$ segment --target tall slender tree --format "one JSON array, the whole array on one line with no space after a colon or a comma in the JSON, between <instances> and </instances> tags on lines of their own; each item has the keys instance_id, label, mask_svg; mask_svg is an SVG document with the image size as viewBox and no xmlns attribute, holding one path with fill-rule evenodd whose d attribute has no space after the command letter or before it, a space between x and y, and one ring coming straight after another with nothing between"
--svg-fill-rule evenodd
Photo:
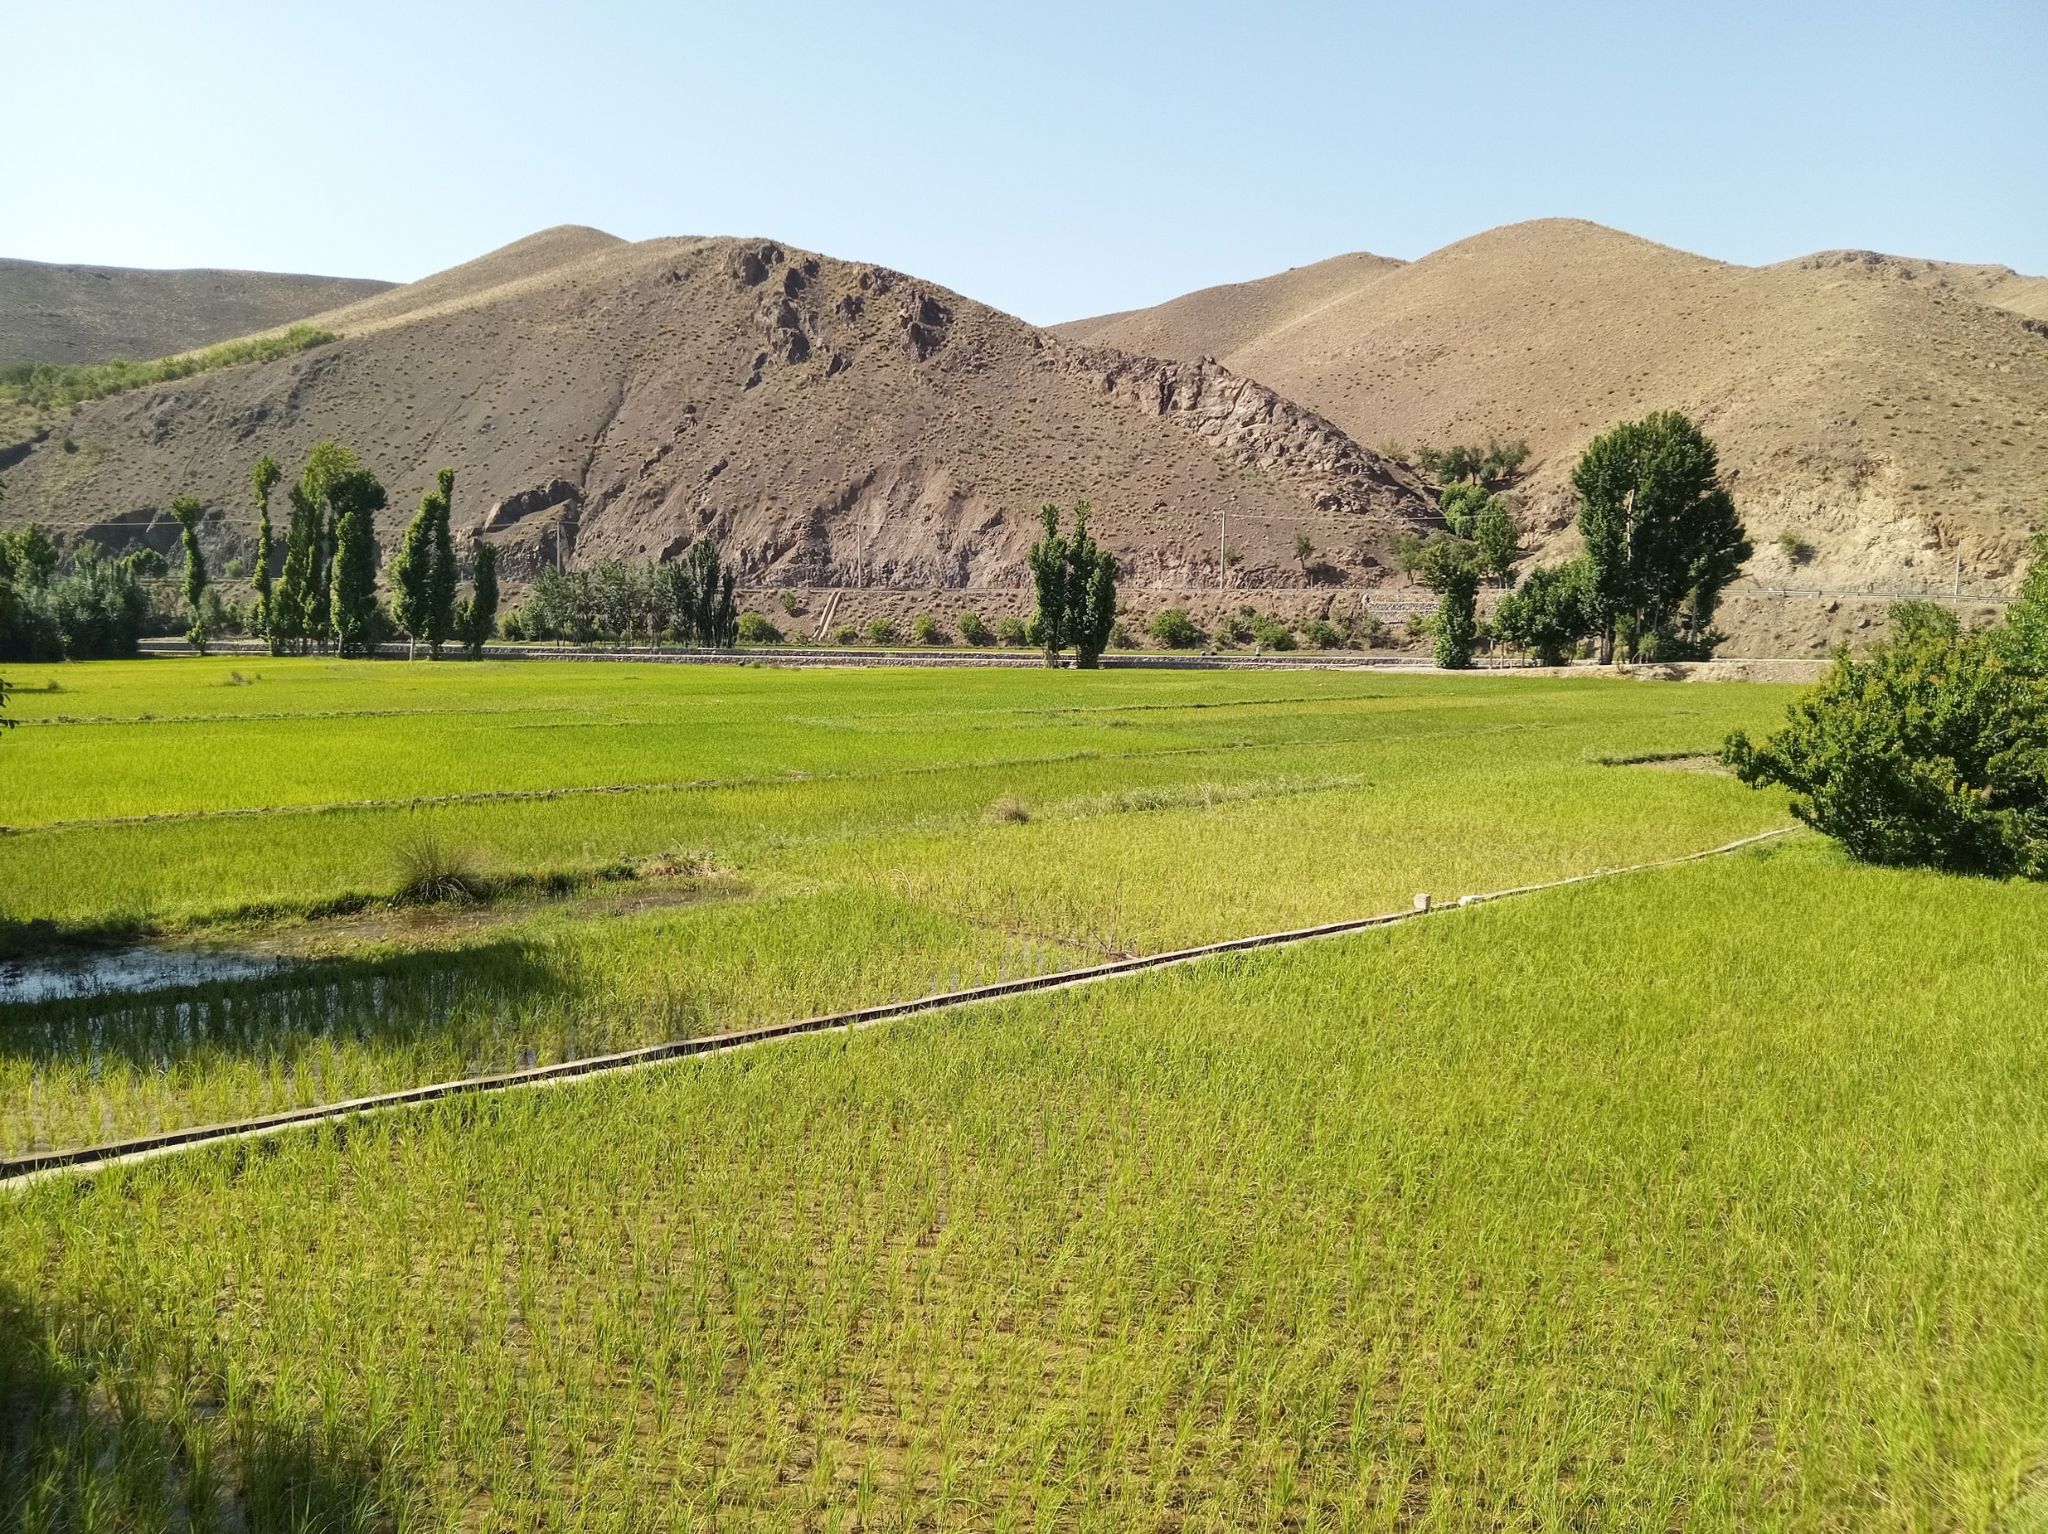
<instances>
[{"instance_id":1,"label":"tall slender tree","mask_svg":"<svg viewBox=\"0 0 2048 1534\"><path fill-rule=\"evenodd\" d=\"M354 453L340 443L328 439L313 446L298 484L307 502L319 513L309 588L307 635L325 646L334 631L331 608L332 566L339 540L338 525L341 513L332 496L333 486L362 469Z\"/></svg>"},{"instance_id":2,"label":"tall slender tree","mask_svg":"<svg viewBox=\"0 0 2048 1534\"><path fill-rule=\"evenodd\" d=\"M438 488L425 493L419 509L408 524L389 571L392 621L408 636L408 659L415 658L419 640L432 637L432 582L436 553L434 545L436 520L446 515Z\"/></svg>"},{"instance_id":3,"label":"tall slender tree","mask_svg":"<svg viewBox=\"0 0 2048 1534\"><path fill-rule=\"evenodd\" d=\"M435 520L432 527L432 556L426 590L425 633L432 653L437 659L443 646L453 633L458 572L451 531L452 499L455 482L455 470L445 467L437 473L437 495Z\"/></svg>"},{"instance_id":4,"label":"tall slender tree","mask_svg":"<svg viewBox=\"0 0 2048 1534\"><path fill-rule=\"evenodd\" d=\"M270 513L270 496L283 473L274 458L266 454L259 459L252 470L252 485L259 510L259 518L254 580L257 603L257 630L268 637L272 622L274 536Z\"/></svg>"},{"instance_id":5,"label":"tall slender tree","mask_svg":"<svg viewBox=\"0 0 2048 1534\"><path fill-rule=\"evenodd\" d=\"M321 508L309 500L301 482L288 486L288 500L291 510L286 539L286 550L278 583L273 595L269 636L271 654L302 653L314 635L313 618L316 608L313 591L321 531Z\"/></svg>"},{"instance_id":6,"label":"tall slender tree","mask_svg":"<svg viewBox=\"0 0 2048 1534\"><path fill-rule=\"evenodd\" d=\"M333 480L328 487L328 503L335 516L336 535L332 566L332 588L329 606L332 634L338 651L345 656L363 656L373 653L380 618L376 596L376 558L373 515L385 505L385 491L370 472L357 468Z\"/></svg>"},{"instance_id":7,"label":"tall slender tree","mask_svg":"<svg viewBox=\"0 0 2048 1534\"><path fill-rule=\"evenodd\" d=\"M495 631L499 596L496 572L496 548L489 543L479 541L475 552L472 594L459 605L456 620L456 632L472 660L481 658L483 648Z\"/></svg>"},{"instance_id":8,"label":"tall slender tree","mask_svg":"<svg viewBox=\"0 0 2048 1534\"><path fill-rule=\"evenodd\" d=\"M1040 508L1045 535L1031 546L1027 558L1033 580L1036 612L1031 626L1034 638L1042 648L1047 667L1055 667L1066 644L1070 570L1067 539L1059 530L1059 509L1050 502Z\"/></svg>"},{"instance_id":9,"label":"tall slender tree","mask_svg":"<svg viewBox=\"0 0 2048 1534\"><path fill-rule=\"evenodd\" d=\"M183 595L190 621L186 637L195 650L204 655L210 634L208 620L203 604L208 579L203 552L197 534L198 522L203 509L201 502L190 495L180 495L172 501L170 509L180 528L183 554Z\"/></svg>"}]
</instances>

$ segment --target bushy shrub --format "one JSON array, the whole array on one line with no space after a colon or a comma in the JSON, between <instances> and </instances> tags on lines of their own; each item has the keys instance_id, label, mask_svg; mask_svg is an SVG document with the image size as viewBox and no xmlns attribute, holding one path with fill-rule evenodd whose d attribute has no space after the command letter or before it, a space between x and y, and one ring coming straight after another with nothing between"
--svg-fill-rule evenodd
<instances>
[{"instance_id":1,"label":"bushy shrub","mask_svg":"<svg viewBox=\"0 0 2048 1534\"><path fill-rule=\"evenodd\" d=\"M1738 731L1725 743L1724 760L1753 788L1776 783L1792 790L1795 817L1836 840L1859 861L2007 877L2048 878L2048 681L2014 664L2002 632L1964 634L1953 613L1927 603L1894 607L1892 636L1860 660L1842 651L1816 689L1791 706L1786 725L1759 745Z\"/></svg>"},{"instance_id":2,"label":"bushy shrub","mask_svg":"<svg viewBox=\"0 0 2048 1534\"><path fill-rule=\"evenodd\" d=\"M1205 640L1205 634L1183 607L1169 607L1155 614L1147 628L1153 640L1170 649L1190 649L1199 647Z\"/></svg>"},{"instance_id":3,"label":"bushy shrub","mask_svg":"<svg viewBox=\"0 0 2048 1534\"><path fill-rule=\"evenodd\" d=\"M898 643L899 635L892 621L886 617L877 617L868 624L866 632L869 643L878 646L889 646Z\"/></svg>"},{"instance_id":4,"label":"bushy shrub","mask_svg":"<svg viewBox=\"0 0 2048 1534\"><path fill-rule=\"evenodd\" d=\"M912 626L912 638L915 643L925 646L939 646L948 643L950 637L931 613L921 613L915 616Z\"/></svg>"},{"instance_id":5,"label":"bushy shrub","mask_svg":"<svg viewBox=\"0 0 2048 1534\"><path fill-rule=\"evenodd\" d=\"M1309 647L1320 650L1329 650L1343 648L1345 641L1344 635L1333 625L1323 618L1315 618L1304 624L1303 637Z\"/></svg>"},{"instance_id":6,"label":"bushy shrub","mask_svg":"<svg viewBox=\"0 0 2048 1534\"><path fill-rule=\"evenodd\" d=\"M737 628L737 638L740 644L761 645L774 645L783 643L784 636L780 630L763 615L749 611L740 615Z\"/></svg>"},{"instance_id":7,"label":"bushy shrub","mask_svg":"<svg viewBox=\"0 0 2048 1534\"><path fill-rule=\"evenodd\" d=\"M995 628L996 636L1002 645L1010 647L1027 647L1031 642L1029 627L1024 620L1015 616L1007 616L998 620Z\"/></svg>"},{"instance_id":8,"label":"bushy shrub","mask_svg":"<svg viewBox=\"0 0 2048 1534\"><path fill-rule=\"evenodd\" d=\"M1123 650L1138 648L1136 641L1123 621L1119 619L1112 622L1108 637L1108 647Z\"/></svg>"},{"instance_id":9,"label":"bushy shrub","mask_svg":"<svg viewBox=\"0 0 2048 1534\"><path fill-rule=\"evenodd\" d=\"M1816 552L1815 546L1796 530L1787 530L1779 535L1778 544L1790 563L1803 566L1814 557Z\"/></svg>"},{"instance_id":10,"label":"bushy shrub","mask_svg":"<svg viewBox=\"0 0 2048 1534\"><path fill-rule=\"evenodd\" d=\"M832 642L841 646L849 646L858 642L859 637L859 631L851 625L841 625L832 632Z\"/></svg>"},{"instance_id":11,"label":"bushy shrub","mask_svg":"<svg viewBox=\"0 0 2048 1534\"><path fill-rule=\"evenodd\" d=\"M1248 621L1252 638L1259 647L1267 650L1290 651L1296 648L1296 642L1290 627L1285 621L1272 614L1256 613Z\"/></svg>"},{"instance_id":12,"label":"bushy shrub","mask_svg":"<svg viewBox=\"0 0 2048 1534\"><path fill-rule=\"evenodd\" d=\"M1254 631L1252 625L1253 610L1246 606L1235 613L1223 615L1218 619L1215 632L1218 644L1226 646L1248 645L1254 641Z\"/></svg>"},{"instance_id":13,"label":"bushy shrub","mask_svg":"<svg viewBox=\"0 0 2048 1534\"><path fill-rule=\"evenodd\" d=\"M995 643L997 637L977 612L971 611L962 614L958 622L958 630L963 640L970 645L980 647L988 646Z\"/></svg>"}]
</instances>

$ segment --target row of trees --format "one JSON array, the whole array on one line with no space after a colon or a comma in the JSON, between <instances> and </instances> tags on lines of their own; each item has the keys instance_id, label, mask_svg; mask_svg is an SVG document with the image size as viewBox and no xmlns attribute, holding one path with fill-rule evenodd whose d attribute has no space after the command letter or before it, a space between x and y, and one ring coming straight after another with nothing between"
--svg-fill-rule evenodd
<instances>
[{"instance_id":1,"label":"row of trees","mask_svg":"<svg viewBox=\"0 0 2048 1534\"><path fill-rule=\"evenodd\" d=\"M280 569L270 503L284 470L266 454L252 468L251 485L259 516L249 628L267 640L273 655L332 649L345 656L367 656L393 628L438 656L449 639L459 640L475 656L495 629L498 600L494 548L479 546L471 595L458 604L456 563L449 521L455 473L444 467L409 527L390 572L393 595L389 612L378 601L374 518L389 500L380 480L344 445L330 441L314 446L298 479L286 490L290 511ZM210 583L197 530L203 506L193 497L180 496L170 508L180 527L184 554L183 597L190 622L186 637L200 650L222 628L224 609Z\"/></svg>"},{"instance_id":2,"label":"row of trees","mask_svg":"<svg viewBox=\"0 0 2048 1534\"><path fill-rule=\"evenodd\" d=\"M677 562L607 560L575 571L544 568L529 587L524 602L505 619L506 637L533 640L632 642L636 640L729 648L738 642L740 626L734 570L724 566L715 544L699 538Z\"/></svg>"},{"instance_id":3,"label":"row of trees","mask_svg":"<svg viewBox=\"0 0 2048 1534\"><path fill-rule=\"evenodd\" d=\"M1591 443L1573 470L1584 554L1560 566L1534 569L1497 606L1490 626L1494 638L1550 664L1560 663L1581 638L1592 637L1602 660L1707 658L1722 638L1711 626L1721 594L1753 551L1730 495L1720 479L1716 449L1692 421L1679 412L1661 412L1611 430ZM1435 624L1437 662L1450 668L1468 665L1479 629L1475 601L1482 576L1511 586L1519 533L1501 499L1482 486L1459 484L1443 492L1447 532L1396 552L1440 598Z\"/></svg>"}]
</instances>

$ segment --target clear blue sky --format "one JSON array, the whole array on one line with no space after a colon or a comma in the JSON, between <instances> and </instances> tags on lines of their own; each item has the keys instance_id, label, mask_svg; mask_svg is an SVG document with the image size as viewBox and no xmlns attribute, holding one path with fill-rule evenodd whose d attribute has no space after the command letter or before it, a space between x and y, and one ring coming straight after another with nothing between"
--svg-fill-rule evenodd
<instances>
[{"instance_id":1,"label":"clear blue sky","mask_svg":"<svg viewBox=\"0 0 2048 1534\"><path fill-rule=\"evenodd\" d=\"M623 236L753 233L914 272L1042 323L1132 305L1361 248L1408 258L1500 223L1553 214L1585 217L1722 259L1754 263L1845 245L2048 271L2048 0L1528 3L914 4L593 1L583 4L104 2L8 7L5 94L18 139L0 190L0 255L139 266L233 266L412 279L554 223L591 223Z\"/></svg>"}]
</instances>

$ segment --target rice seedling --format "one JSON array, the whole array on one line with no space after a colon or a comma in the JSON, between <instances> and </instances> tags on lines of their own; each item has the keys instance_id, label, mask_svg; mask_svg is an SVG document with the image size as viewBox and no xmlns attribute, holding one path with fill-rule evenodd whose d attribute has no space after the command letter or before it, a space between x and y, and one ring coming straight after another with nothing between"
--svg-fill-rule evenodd
<instances>
[{"instance_id":1,"label":"rice seedling","mask_svg":"<svg viewBox=\"0 0 2048 1534\"><path fill-rule=\"evenodd\" d=\"M1848 867L1816 842L1455 913L1398 929L543 1092L446 1104L29 1189L0 1204L1 1493L35 1525L268 1526L380 1527L1174 1529L2013 1528L2045 1457L2048 1241L2037 1194L2048 1159L2048 979L2032 958L2044 891Z\"/></svg>"},{"instance_id":2,"label":"rice seedling","mask_svg":"<svg viewBox=\"0 0 2048 1534\"><path fill-rule=\"evenodd\" d=\"M1710 846L1778 822L1780 806L1724 780L1604 768L1601 758L1710 749L1731 724L1757 724L1760 694L1744 689L1353 676L715 672L647 666L395 666L284 659L226 704L218 661L75 667L69 700L8 742L16 829L0 837L0 937L19 951L63 936L203 934L209 942L322 953L372 978L409 948L434 947L467 1004L370 1001L343 983L333 1016L273 1009L262 986L45 1008L0 1007L0 1144L20 1148L112 1138L473 1072L790 1015L1024 972L1017 966L1134 953L1407 906L1418 888L1449 896ZM384 928L366 950L347 923L413 904L471 905L477 923ZM679 882L702 908L656 909L630 891ZM190 1035L134 1020L191 1006L209 1021ZM512 953L543 955L509 969L525 990L481 982ZM567 951L619 957L607 984L585 983L589 963ZM224 1040L215 1021L224 1011L261 1022ZM766 969L735 967L733 953L780 952ZM597 921L592 890L628 892ZM678 948L659 968L644 957L662 942Z\"/></svg>"}]
</instances>

